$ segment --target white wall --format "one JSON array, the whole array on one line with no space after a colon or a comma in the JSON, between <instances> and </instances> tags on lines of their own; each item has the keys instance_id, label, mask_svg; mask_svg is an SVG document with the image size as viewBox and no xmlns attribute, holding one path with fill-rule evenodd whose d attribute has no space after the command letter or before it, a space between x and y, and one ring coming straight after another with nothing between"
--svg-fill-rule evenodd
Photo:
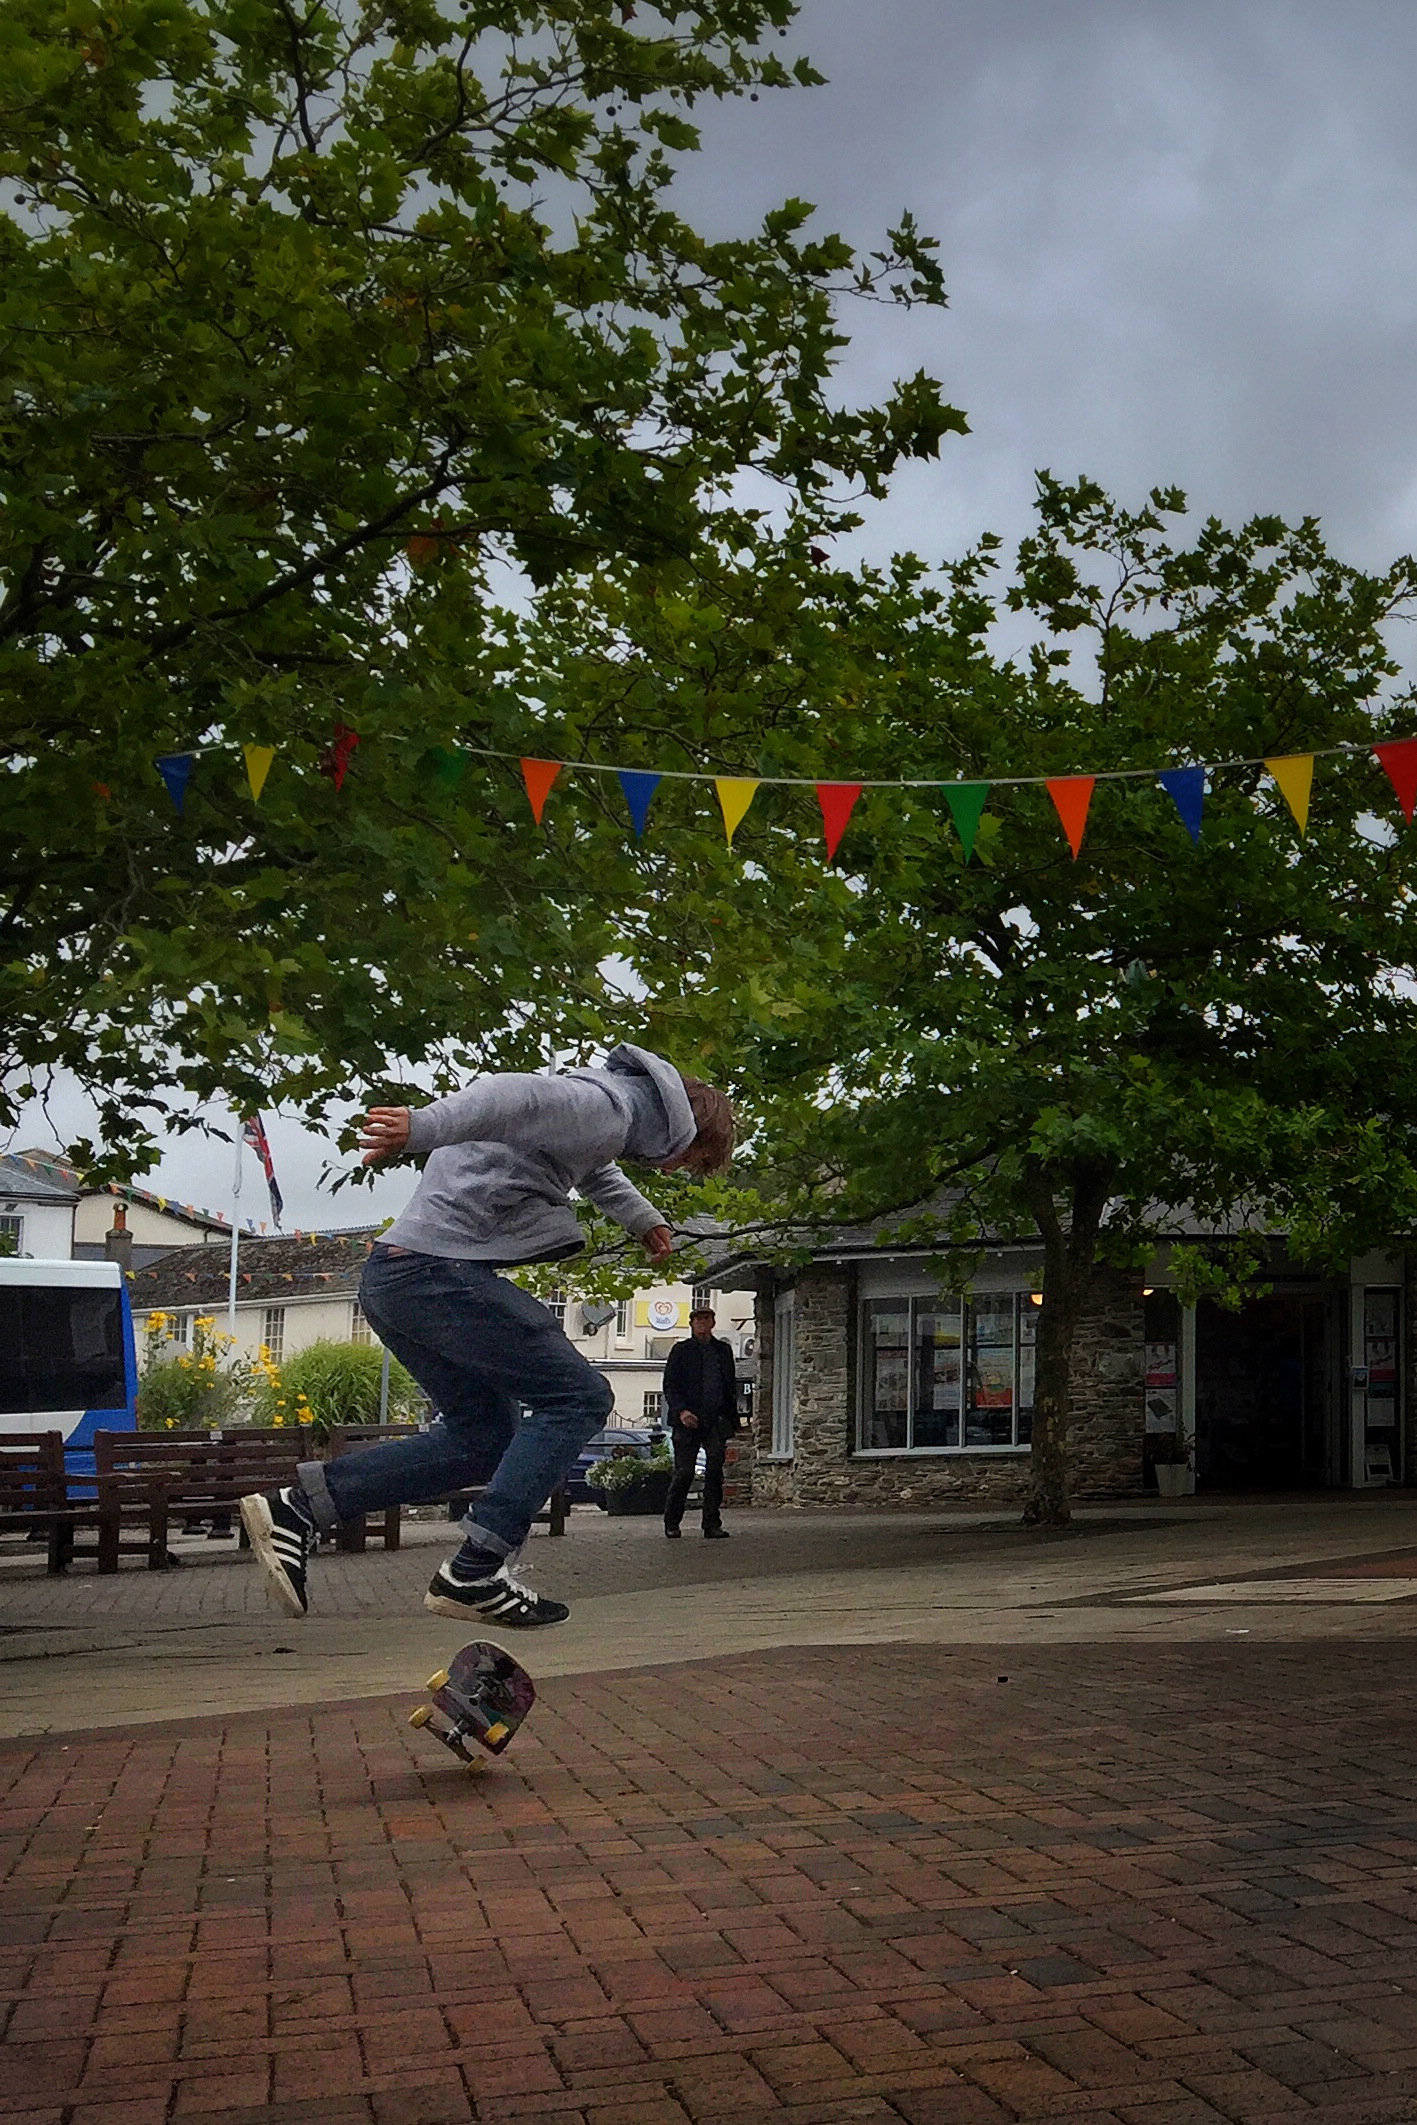
<instances>
[{"instance_id":1,"label":"white wall","mask_svg":"<svg viewBox=\"0 0 1417 2125\"><path fill-rule=\"evenodd\" d=\"M206 1243L218 1243L229 1246L229 1232L212 1230L146 1203L127 1203L127 1228L135 1244L142 1247L163 1245L175 1247ZM113 1223L113 1214L121 1199L105 1193L95 1193L82 1198L77 1207L74 1236L77 1242L101 1246Z\"/></svg>"},{"instance_id":2,"label":"white wall","mask_svg":"<svg viewBox=\"0 0 1417 2125\"><path fill-rule=\"evenodd\" d=\"M74 1206L67 1203L47 1203L21 1197L11 1198L0 1195L0 1213L8 1217L18 1217L22 1222L18 1251L35 1259L66 1260L73 1258Z\"/></svg>"}]
</instances>

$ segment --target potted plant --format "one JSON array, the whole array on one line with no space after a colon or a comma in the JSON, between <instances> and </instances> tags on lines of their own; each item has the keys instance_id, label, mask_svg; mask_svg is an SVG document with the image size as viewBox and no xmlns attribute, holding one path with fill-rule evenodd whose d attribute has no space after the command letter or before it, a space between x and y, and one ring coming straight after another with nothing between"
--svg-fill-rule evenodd
<instances>
[{"instance_id":1,"label":"potted plant","mask_svg":"<svg viewBox=\"0 0 1417 2125\"><path fill-rule=\"evenodd\" d=\"M648 1456L642 1456L632 1447L615 1447L606 1459L592 1465L586 1472L586 1483L603 1494L607 1510L612 1514L663 1515L673 1474L672 1455L666 1445L654 1448Z\"/></svg>"},{"instance_id":2,"label":"potted plant","mask_svg":"<svg viewBox=\"0 0 1417 2125\"><path fill-rule=\"evenodd\" d=\"M1154 1434L1148 1440L1159 1493L1163 1497L1174 1498L1187 1495L1191 1487L1191 1473L1189 1440L1181 1430Z\"/></svg>"}]
</instances>

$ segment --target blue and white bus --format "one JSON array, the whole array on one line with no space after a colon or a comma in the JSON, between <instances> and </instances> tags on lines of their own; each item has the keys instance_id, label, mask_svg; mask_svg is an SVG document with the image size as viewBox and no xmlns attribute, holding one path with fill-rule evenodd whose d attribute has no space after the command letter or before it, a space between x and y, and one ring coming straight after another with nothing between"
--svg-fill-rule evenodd
<instances>
[{"instance_id":1,"label":"blue and white bus","mask_svg":"<svg viewBox=\"0 0 1417 2125\"><path fill-rule=\"evenodd\" d=\"M86 1474L93 1469L92 1435L98 1430L135 1429L137 1366L129 1293L119 1264L106 1261L37 1260L0 1256L0 1430L63 1433L70 1473Z\"/></svg>"}]
</instances>

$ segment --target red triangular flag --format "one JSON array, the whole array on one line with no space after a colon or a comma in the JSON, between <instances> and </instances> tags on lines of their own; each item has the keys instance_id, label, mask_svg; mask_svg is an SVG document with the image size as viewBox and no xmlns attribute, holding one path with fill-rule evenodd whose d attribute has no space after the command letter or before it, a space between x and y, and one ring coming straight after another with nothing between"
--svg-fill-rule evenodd
<instances>
[{"instance_id":1,"label":"red triangular flag","mask_svg":"<svg viewBox=\"0 0 1417 2125\"><path fill-rule=\"evenodd\" d=\"M561 763L524 757L520 762L526 789L535 822L540 825L547 796L560 771Z\"/></svg>"},{"instance_id":2,"label":"red triangular flag","mask_svg":"<svg viewBox=\"0 0 1417 2125\"><path fill-rule=\"evenodd\" d=\"M319 763L319 772L331 780L337 792L341 791L353 751L360 742L359 733L337 720L332 742Z\"/></svg>"},{"instance_id":3,"label":"red triangular flag","mask_svg":"<svg viewBox=\"0 0 1417 2125\"><path fill-rule=\"evenodd\" d=\"M1411 821L1417 799L1417 737L1375 745L1372 750L1388 775L1397 794L1405 819Z\"/></svg>"},{"instance_id":4,"label":"red triangular flag","mask_svg":"<svg viewBox=\"0 0 1417 2125\"><path fill-rule=\"evenodd\" d=\"M1048 780L1046 786L1067 836L1074 861L1079 856L1096 778L1087 776L1073 776Z\"/></svg>"},{"instance_id":5,"label":"red triangular flag","mask_svg":"<svg viewBox=\"0 0 1417 2125\"><path fill-rule=\"evenodd\" d=\"M827 861L832 861L862 788L862 783L817 783L816 790L823 821Z\"/></svg>"}]
</instances>

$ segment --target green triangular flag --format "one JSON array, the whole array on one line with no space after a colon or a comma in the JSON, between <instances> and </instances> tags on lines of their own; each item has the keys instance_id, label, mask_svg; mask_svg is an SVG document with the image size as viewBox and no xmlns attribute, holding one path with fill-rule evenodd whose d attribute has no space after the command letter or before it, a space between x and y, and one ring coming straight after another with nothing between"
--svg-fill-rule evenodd
<instances>
[{"instance_id":1,"label":"green triangular flag","mask_svg":"<svg viewBox=\"0 0 1417 2125\"><path fill-rule=\"evenodd\" d=\"M430 748L424 757L425 763L440 786L450 791L456 788L469 763L467 755L459 750L446 748L440 745Z\"/></svg>"},{"instance_id":2,"label":"green triangular flag","mask_svg":"<svg viewBox=\"0 0 1417 2125\"><path fill-rule=\"evenodd\" d=\"M971 858L981 818L987 802L990 787L989 783L956 783L943 785L944 795L964 851L966 862Z\"/></svg>"}]
</instances>

